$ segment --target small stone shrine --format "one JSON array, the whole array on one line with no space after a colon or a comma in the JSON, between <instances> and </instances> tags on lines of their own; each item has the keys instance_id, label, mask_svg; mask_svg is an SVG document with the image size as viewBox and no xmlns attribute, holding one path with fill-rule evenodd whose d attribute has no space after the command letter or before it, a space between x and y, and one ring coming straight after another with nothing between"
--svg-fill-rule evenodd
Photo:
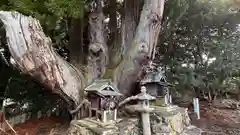
<instances>
[{"instance_id":1,"label":"small stone shrine","mask_svg":"<svg viewBox=\"0 0 240 135\"><path fill-rule=\"evenodd\" d=\"M148 91L148 93L152 96L156 97L158 100L155 102L159 102L158 105L167 104L168 104L172 101L169 101L169 96L170 98L168 86L172 86L171 85L167 83L166 78L164 74L164 71L154 63L151 61L150 61L148 66L146 70L146 74L142 80L140 81L140 85L143 86L145 86ZM160 101L161 100L163 101Z\"/></svg>"},{"instance_id":2,"label":"small stone shrine","mask_svg":"<svg viewBox=\"0 0 240 135\"><path fill-rule=\"evenodd\" d=\"M164 75L164 71L154 63L150 62L148 66L147 65L146 74L142 80L141 79L140 85L144 85L147 89L149 94L155 97L163 96L163 94L164 94L162 90L164 88L162 87L166 85L166 79Z\"/></svg>"},{"instance_id":3,"label":"small stone shrine","mask_svg":"<svg viewBox=\"0 0 240 135\"><path fill-rule=\"evenodd\" d=\"M116 97L120 96L122 95L116 87L112 84L111 80L107 79L103 79L101 80L97 80L92 83L92 84L85 88L85 90L87 93L87 97L91 104L91 115L97 118L98 119L102 120L102 122L104 122L115 121L117 116L117 110L115 109L116 103L114 102Z\"/></svg>"}]
</instances>

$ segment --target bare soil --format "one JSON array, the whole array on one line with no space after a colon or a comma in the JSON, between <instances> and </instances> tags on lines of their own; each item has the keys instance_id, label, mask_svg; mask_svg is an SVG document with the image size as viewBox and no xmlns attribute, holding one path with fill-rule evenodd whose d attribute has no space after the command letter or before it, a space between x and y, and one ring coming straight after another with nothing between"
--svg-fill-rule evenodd
<instances>
[{"instance_id":1,"label":"bare soil","mask_svg":"<svg viewBox=\"0 0 240 135\"><path fill-rule=\"evenodd\" d=\"M50 135L48 134L52 133L52 135L58 135L56 134L53 134L53 132L58 133L58 134L59 135L65 134L63 133L67 130L68 124L68 122L66 125L62 119L54 117L43 117L39 119L35 118L29 120L22 124L15 125L14 127L13 127L15 131L16 131L18 135ZM14 134L11 132L9 132L10 135Z\"/></svg>"},{"instance_id":2,"label":"bare soil","mask_svg":"<svg viewBox=\"0 0 240 135\"><path fill-rule=\"evenodd\" d=\"M204 131L203 135L240 135L240 110L235 110L231 109L223 108L210 107L209 103L205 101L201 101L203 102L200 102L200 113L201 119L199 120L197 120L193 113L193 110L191 106L189 109L189 114L192 121L192 124L200 128Z\"/></svg>"}]
</instances>

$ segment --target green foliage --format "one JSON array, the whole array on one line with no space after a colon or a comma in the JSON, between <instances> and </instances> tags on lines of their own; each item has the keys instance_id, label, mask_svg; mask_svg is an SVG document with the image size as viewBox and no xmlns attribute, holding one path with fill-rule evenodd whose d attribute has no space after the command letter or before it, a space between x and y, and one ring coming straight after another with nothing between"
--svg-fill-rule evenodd
<instances>
[{"instance_id":1,"label":"green foliage","mask_svg":"<svg viewBox=\"0 0 240 135\"><path fill-rule=\"evenodd\" d=\"M81 16L82 17L84 12L83 11L84 1L82 0L47 0L49 1L45 2L45 5L48 9L49 10L53 13L58 16L64 16L62 17L66 16L77 17Z\"/></svg>"},{"instance_id":2,"label":"green foliage","mask_svg":"<svg viewBox=\"0 0 240 135\"><path fill-rule=\"evenodd\" d=\"M0 5L0 10L12 10L20 12L26 15L30 15L34 17L40 21L44 30L46 35L50 36L53 41L56 45L59 45L66 46L68 42L67 39L67 35L69 27L68 20L71 20L71 18L79 18L83 17L85 1L83 0L30 0L1 0Z\"/></svg>"},{"instance_id":3,"label":"green foliage","mask_svg":"<svg viewBox=\"0 0 240 135\"><path fill-rule=\"evenodd\" d=\"M13 10L18 11L22 13L27 15L31 15L36 17L44 15L54 15L60 17L79 17L83 15L84 0L40 0L1 0L0 6L1 4L1 10Z\"/></svg>"},{"instance_id":4,"label":"green foliage","mask_svg":"<svg viewBox=\"0 0 240 135\"><path fill-rule=\"evenodd\" d=\"M0 88L1 88L1 92L2 100L8 98L10 98L21 105L23 105L26 103L28 103L30 111L35 112L39 110L46 111L60 105L63 107L63 105L64 105L62 101L58 99L52 94L41 86L34 82L28 77L19 73L19 71L14 71L10 69L9 71L8 69L8 76L4 76L7 78L1 78L7 80L7 83L3 84L3 82L1 82L2 86Z\"/></svg>"},{"instance_id":5,"label":"green foliage","mask_svg":"<svg viewBox=\"0 0 240 135\"><path fill-rule=\"evenodd\" d=\"M227 3L208 1L201 2L194 0L189 1L187 0L171 0L173 1L167 2L163 25L163 33L160 37L160 45L158 48L158 52L157 57L160 63L164 66L167 71L169 81L176 85L175 89L180 91L201 89L203 91L212 91L218 92L226 90L226 84L224 83L228 78L239 76L240 64L239 66L240 59L239 32L238 28L240 13L231 7L231 3ZM178 4L180 3L186 3L184 4ZM179 11L176 13L173 11Z\"/></svg>"}]
</instances>

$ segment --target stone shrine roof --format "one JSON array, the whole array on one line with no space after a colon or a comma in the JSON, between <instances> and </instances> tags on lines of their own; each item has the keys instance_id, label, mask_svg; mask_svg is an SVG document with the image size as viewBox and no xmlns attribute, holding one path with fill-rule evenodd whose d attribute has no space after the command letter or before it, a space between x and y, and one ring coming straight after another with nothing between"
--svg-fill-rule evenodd
<instances>
[{"instance_id":1,"label":"stone shrine roof","mask_svg":"<svg viewBox=\"0 0 240 135\"><path fill-rule=\"evenodd\" d=\"M104 96L120 96L122 95L119 91L112 83L110 79L99 79L101 80L96 80L90 85L85 88L85 91L89 92L93 92L99 95Z\"/></svg>"}]
</instances>

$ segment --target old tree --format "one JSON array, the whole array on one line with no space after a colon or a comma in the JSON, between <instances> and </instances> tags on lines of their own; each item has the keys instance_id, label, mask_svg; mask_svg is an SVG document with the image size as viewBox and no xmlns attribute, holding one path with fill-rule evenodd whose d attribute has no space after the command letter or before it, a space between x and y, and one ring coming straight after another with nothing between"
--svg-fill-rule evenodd
<instances>
[{"instance_id":1,"label":"old tree","mask_svg":"<svg viewBox=\"0 0 240 135\"><path fill-rule=\"evenodd\" d=\"M0 11L0 19L3 23L6 32L7 46L11 55L15 62L14 66L23 73L28 75L52 92L56 94L68 104L69 110L73 110L83 101L83 91L85 87L96 79L103 78L111 78L122 93L127 96L132 94L131 88L133 84L141 75L144 68L148 61L154 58L155 50L160 30L164 6L164 0L128 0L124 1L106 0L98 0L94 1L82 1L82 6L76 6L84 10L82 17L76 18L72 18L68 16L63 16L67 22L69 41L67 48L70 50L69 57L69 61L67 61L57 54L54 49L52 40L45 34L38 20L30 16L23 15L22 13L13 11ZM40 0L37 7L43 7L48 6L57 7L57 4L48 3ZM76 1L71 0L72 4L81 4ZM59 6L64 6L64 3L59 2Z\"/></svg>"}]
</instances>

